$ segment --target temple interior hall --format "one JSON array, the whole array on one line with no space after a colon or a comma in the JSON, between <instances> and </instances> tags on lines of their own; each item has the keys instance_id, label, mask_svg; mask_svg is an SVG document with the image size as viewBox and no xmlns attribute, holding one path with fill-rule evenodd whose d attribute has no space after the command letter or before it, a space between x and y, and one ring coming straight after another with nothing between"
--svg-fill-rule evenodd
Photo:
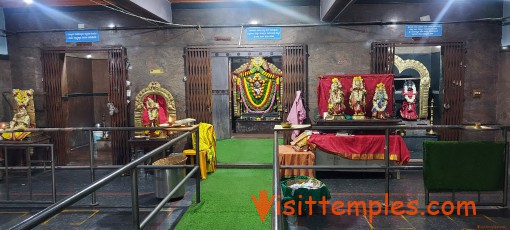
<instances>
[{"instance_id":1,"label":"temple interior hall","mask_svg":"<svg viewBox=\"0 0 510 230\"><path fill-rule=\"evenodd\" d=\"M89 0L0 0L0 229L293 229L510 229L509 191L510 71L510 0Z\"/></svg>"}]
</instances>

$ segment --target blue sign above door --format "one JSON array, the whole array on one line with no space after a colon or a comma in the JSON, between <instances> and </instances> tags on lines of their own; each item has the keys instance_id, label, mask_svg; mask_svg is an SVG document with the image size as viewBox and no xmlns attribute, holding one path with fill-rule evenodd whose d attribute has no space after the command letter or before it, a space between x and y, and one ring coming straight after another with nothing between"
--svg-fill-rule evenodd
<instances>
[{"instance_id":1,"label":"blue sign above door","mask_svg":"<svg viewBox=\"0 0 510 230\"><path fill-rule=\"evenodd\" d=\"M440 24L426 24L422 25L418 24L413 24L415 25L406 25L405 28L405 37L438 37L442 36L442 25Z\"/></svg>"},{"instance_id":2,"label":"blue sign above door","mask_svg":"<svg viewBox=\"0 0 510 230\"><path fill-rule=\"evenodd\" d=\"M76 31L65 31L66 41L66 43L85 42L98 42L99 40L99 31L97 30L78 30Z\"/></svg>"},{"instance_id":3,"label":"blue sign above door","mask_svg":"<svg viewBox=\"0 0 510 230\"><path fill-rule=\"evenodd\" d=\"M277 40L281 39L281 27L249 27L247 28L246 29L246 36L247 40Z\"/></svg>"}]
</instances>

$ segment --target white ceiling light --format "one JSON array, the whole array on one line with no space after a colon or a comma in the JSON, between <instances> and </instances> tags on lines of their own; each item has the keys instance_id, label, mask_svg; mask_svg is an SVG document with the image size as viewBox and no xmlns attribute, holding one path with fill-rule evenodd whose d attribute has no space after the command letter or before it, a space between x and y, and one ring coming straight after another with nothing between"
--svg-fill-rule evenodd
<instances>
[{"instance_id":1,"label":"white ceiling light","mask_svg":"<svg viewBox=\"0 0 510 230\"><path fill-rule=\"evenodd\" d=\"M87 56L85 57L89 59L93 57L92 56L91 54L87 54L89 55L85 55Z\"/></svg>"},{"instance_id":2,"label":"white ceiling light","mask_svg":"<svg viewBox=\"0 0 510 230\"><path fill-rule=\"evenodd\" d=\"M255 25L260 23L256 20L252 20L251 19L250 24Z\"/></svg>"},{"instance_id":3,"label":"white ceiling light","mask_svg":"<svg viewBox=\"0 0 510 230\"><path fill-rule=\"evenodd\" d=\"M107 26L110 28L113 28L117 26L113 23L111 23Z\"/></svg>"},{"instance_id":4,"label":"white ceiling light","mask_svg":"<svg viewBox=\"0 0 510 230\"><path fill-rule=\"evenodd\" d=\"M22 0L27 4L32 4L33 2L33 0Z\"/></svg>"}]
</instances>

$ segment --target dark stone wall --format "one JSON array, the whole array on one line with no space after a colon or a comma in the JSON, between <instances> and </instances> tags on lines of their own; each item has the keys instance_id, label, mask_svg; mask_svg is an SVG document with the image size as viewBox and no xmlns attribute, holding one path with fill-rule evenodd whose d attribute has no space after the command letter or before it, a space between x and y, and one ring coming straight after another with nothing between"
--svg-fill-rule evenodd
<instances>
[{"instance_id":1,"label":"dark stone wall","mask_svg":"<svg viewBox=\"0 0 510 230\"><path fill-rule=\"evenodd\" d=\"M383 4L354 5L339 19L343 22L372 21L374 25L305 27L282 27L282 39L269 41L247 41L244 37L240 40L241 27L208 28L172 29L159 30L149 29L100 31L101 40L93 46L121 45L127 47L129 60L133 68L129 72L129 80L133 83L131 99L151 81L158 81L173 94L177 107L177 115L179 119L185 117L185 105L183 48L193 45L232 46L299 44L307 44L309 52L308 71L310 118L317 113L316 96L317 76L328 73L368 73L370 69L370 46L372 42L381 41L414 42L410 39L404 37L404 25L377 25L381 21L418 21L420 16L429 15L434 19L440 14L443 4L433 3L429 4ZM499 60L499 48L501 37L501 23L478 22L447 24L443 25L443 36L425 40L429 42L466 41L468 52L466 66L464 122L480 121L484 123L496 123L496 109L494 105L497 95L494 90L498 78ZM282 24L317 23L319 18L319 6L289 6L284 12L258 8L173 9L174 23L199 25L237 25L248 22L255 18L264 24ZM9 52L11 56L12 73L16 78L16 84L42 91L40 52L41 47L66 46L64 32L36 32L18 33L9 37ZM44 14L19 11L6 11L7 30L12 31L63 29L76 28L76 21L85 22L87 28L104 27L113 22L121 26L144 26L149 24L138 19L110 11L86 12L65 12L75 21L49 20ZM501 2L486 1L455 1L448 9L441 21L457 21L481 18L502 17L502 6ZM475 100L470 97L470 93L473 88L481 88L484 92L484 97ZM162 68L166 74L158 75L149 75L149 69ZM214 36L230 36L232 41L214 41Z\"/></svg>"},{"instance_id":2,"label":"dark stone wall","mask_svg":"<svg viewBox=\"0 0 510 230\"><path fill-rule=\"evenodd\" d=\"M12 104L12 102L6 100L11 99L13 98L11 97L7 97L8 95L6 94L12 95L12 77L11 72L10 61L8 60L0 60L0 85L1 83L0 89L2 93L1 103L0 110L0 122L6 122L11 120L12 118L11 107L10 109L9 104Z\"/></svg>"},{"instance_id":3,"label":"dark stone wall","mask_svg":"<svg viewBox=\"0 0 510 230\"><path fill-rule=\"evenodd\" d=\"M501 67L499 73L499 77L497 86L496 90L497 94L497 105L496 103L497 111L497 123L502 124L510 125L510 74L509 76L510 70L510 52L501 52L499 56L500 56L500 65Z\"/></svg>"}]
</instances>

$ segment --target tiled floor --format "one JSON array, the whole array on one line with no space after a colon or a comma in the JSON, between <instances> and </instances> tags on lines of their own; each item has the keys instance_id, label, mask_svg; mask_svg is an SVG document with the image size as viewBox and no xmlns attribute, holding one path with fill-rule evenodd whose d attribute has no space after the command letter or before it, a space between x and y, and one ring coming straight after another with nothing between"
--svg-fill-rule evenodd
<instances>
[{"instance_id":1,"label":"tiled floor","mask_svg":"<svg viewBox=\"0 0 510 230\"><path fill-rule=\"evenodd\" d=\"M450 215L420 215L425 211L423 181L421 171L406 171L401 173L401 179L391 179L390 188L390 203L399 200L407 203L417 199L418 215L374 215L371 224L369 220L370 216L368 210L366 215L337 215L333 214L331 205L326 206L327 214L322 216L322 206L315 207L312 215L305 214L284 217L284 223L290 229L503 229L510 228L510 212L506 209L477 207L477 216ZM132 229L132 223L130 189L131 178L128 176L115 179L112 183L97 191L97 205L91 205L91 198L87 197L62 213L37 227L37 229ZM374 173L318 172L317 177L326 184L332 196L330 203L337 201L364 201L367 205L370 200L384 202L384 173ZM170 203L150 224L153 229L172 229L190 204L195 192L194 180L186 182L186 192L184 198ZM90 183L89 170L57 170L57 196L59 200L78 191ZM36 204L11 204L1 203L0 208L0 229L8 229L48 205ZM159 200L154 194L154 176L143 172L139 174L139 185L140 215L142 220L149 212L149 207L154 207ZM51 201L50 172L36 169L33 173L33 188L32 201ZM9 200L30 200L26 172L21 171L10 173ZM74 165L87 165L89 161L88 147L73 153L72 161ZM483 202L496 202L502 199L502 192L484 192L481 197ZM108 164L110 157L108 153L98 152L95 156L96 164ZM478 198L476 193L456 194L456 200L474 200ZM432 194L431 200L444 201L450 199L451 193ZM0 182L0 200L7 200L5 179ZM96 179L103 177L112 170L98 170L96 174Z\"/></svg>"},{"instance_id":2,"label":"tiled floor","mask_svg":"<svg viewBox=\"0 0 510 230\"><path fill-rule=\"evenodd\" d=\"M107 185L96 192L97 200L97 205L92 205L90 196L83 199L53 218L38 226L36 229L132 229L131 194L131 176L116 178L112 183ZM182 215L190 204L195 191L194 181L190 180L186 184L186 191L183 198L170 202L156 217L149 225L151 228L164 229L170 229ZM87 170L68 170L56 172L57 200L60 200L76 192L90 184L90 177ZM4 204L0 207L0 229L7 229L11 227L47 206L42 204ZM161 199L155 197L153 187L154 183L153 176L142 172L139 176L139 190L140 220L144 218ZM33 186L32 201L51 201L51 189L50 185L51 177L50 171L40 171L33 172ZM31 200L25 173L13 173L9 179L9 200ZM0 200L5 201L6 197L5 179L0 184ZM95 174L97 179L107 175L108 171L100 171Z\"/></svg>"},{"instance_id":3,"label":"tiled floor","mask_svg":"<svg viewBox=\"0 0 510 230\"><path fill-rule=\"evenodd\" d=\"M423 184L421 172L402 172L400 180L392 179L390 183L390 205L401 200L405 205L414 200L418 202L416 215L392 215L390 206L388 210L389 215L384 215L384 205L380 215L373 215L373 222L369 222L370 212L369 201L384 203L384 183L383 174L377 173L351 173L339 172L319 173L317 177L326 184L332 195L330 202L341 201L345 204L354 201L363 201L368 208L365 216L360 205L360 215L356 217L354 207L351 214L336 215L331 210L333 206L327 205L327 214L322 216L322 208L320 204L311 215L306 214L299 216L284 217L289 229L484 229L503 229L510 228L510 210L494 207L477 207L476 216L470 211L468 216L464 216L464 209L461 210L461 215L454 214L449 216L440 214L435 216L427 215L427 208L425 204ZM481 196L481 202L502 202L502 192L484 192ZM471 200L476 201L478 197L476 193L462 193L455 196L456 201L466 201ZM451 199L451 193L431 194L430 201L446 201ZM413 209L403 208L399 210L412 214ZM373 205L373 213L378 211L377 205ZM440 209L430 209L434 212ZM344 207L340 210L348 211Z\"/></svg>"}]
</instances>

